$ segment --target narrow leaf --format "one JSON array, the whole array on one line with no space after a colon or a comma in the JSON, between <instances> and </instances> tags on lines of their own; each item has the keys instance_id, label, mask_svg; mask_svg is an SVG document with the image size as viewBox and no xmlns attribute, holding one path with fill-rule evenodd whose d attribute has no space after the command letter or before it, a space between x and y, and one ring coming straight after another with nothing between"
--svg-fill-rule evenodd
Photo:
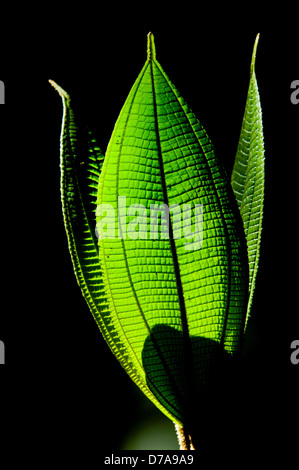
<instances>
[{"instance_id":1,"label":"narrow leaf","mask_svg":"<svg viewBox=\"0 0 299 470\"><path fill-rule=\"evenodd\" d=\"M103 289L102 275L98 257L98 243L95 231L95 218L97 186L104 158L95 140L90 131L78 130L69 95L51 79L50 84L57 90L63 101L63 118L60 145L61 193L63 215L69 248L77 281L88 304L95 318L100 321L97 301L99 294Z\"/></svg>"},{"instance_id":2,"label":"narrow leaf","mask_svg":"<svg viewBox=\"0 0 299 470\"><path fill-rule=\"evenodd\" d=\"M192 428L193 416L203 403L211 366L219 357L220 351L229 356L237 351L244 328L248 289L246 247L242 229L239 225L230 184L215 156L212 145L204 129L157 61L153 35L149 33L147 60L130 92L117 121L108 147L100 177L98 190L97 225L99 240L99 260L103 276L105 312L103 316L107 328L101 332L112 340L119 359L132 378L155 404L178 425Z\"/></svg>"},{"instance_id":3,"label":"narrow leaf","mask_svg":"<svg viewBox=\"0 0 299 470\"><path fill-rule=\"evenodd\" d=\"M264 198L264 187L265 169L262 114L259 93L255 72L255 67L256 53L259 37L257 34L254 46L252 57L249 88L238 147L231 179L232 186L240 211L243 222L247 242L249 269L249 296L245 327L248 320L252 303L259 260Z\"/></svg>"}]
</instances>

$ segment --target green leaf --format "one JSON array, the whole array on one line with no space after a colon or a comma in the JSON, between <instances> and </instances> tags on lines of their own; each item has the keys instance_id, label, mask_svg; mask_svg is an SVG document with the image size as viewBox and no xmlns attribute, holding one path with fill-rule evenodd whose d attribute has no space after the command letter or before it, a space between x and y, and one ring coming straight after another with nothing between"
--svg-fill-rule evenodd
<instances>
[{"instance_id":1,"label":"green leaf","mask_svg":"<svg viewBox=\"0 0 299 470\"><path fill-rule=\"evenodd\" d=\"M259 39L259 35L257 35L254 46L252 57L249 88L238 147L231 179L232 186L240 211L244 226L247 243L249 267L249 296L246 319L246 326L249 316L252 303L259 260L262 225L264 197L264 188L265 170L262 113L259 94L255 71L256 52Z\"/></svg>"},{"instance_id":2,"label":"green leaf","mask_svg":"<svg viewBox=\"0 0 299 470\"><path fill-rule=\"evenodd\" d=\"M99 314L98 303L103 287L101 269L98 257L98 242L96 236L95 227L96 198L98 182L104 158L95 140L90 131L78 130L69 95L51 79L50 84L57 90L63 101L63 117L60 146L61 192L63 215L69 248L77 281L96 321L101 322Z\"/></svg>"},{"instance_id":3,"label":"green leaf","mask_svg":"<svg viewBox=\"0 0 299 470\"><path fill-rule=\"evenodd\" d=\"M97 225L99 240L99 260L103 276L104 292L99 304L105 306L100 319L107 326L102 331L112 349L131 377L151 400L173 421L190 429L195 411L203 406L211 368L221 355L231 355L237 352L243 334L248 295L248 272L246 254L246 244L237 207L234 203L230 183L215 156L212 145L204 129L157 61L153 35L149 33L147 59L121 111L108 146L99 182L97 204ZM167 208L171 209L172 217L167 221ZM160 210L158 221L154 216Z\"/></svg>"},{"instance_id":4,"label":"green leaf","mask_svg":"<svg viewBox=\"0 0 299 470\"><path fill-rule=\"evenodd\" d=\"M159 405L155 397L141 379L135 374L134 367L128 360L118 339L118 334L113 325L113 319L110 315L110 311L107 307L108 303L103 284L103 270L105 266L100 265L95 215L97 203L97 192L99 177L102 169L104 158L97 144L90 131L85 133L78 129L70 97L67 92L52 80L48 80L57 91L63 100L63 117L60 144L61 194L64 223L70 252L75 274L83 295L98 325L100 330L113 353L123 367L145 394L154 402ZM171 413L163 409L166 415L172 419Z\"/></svg>"}]
</instances>

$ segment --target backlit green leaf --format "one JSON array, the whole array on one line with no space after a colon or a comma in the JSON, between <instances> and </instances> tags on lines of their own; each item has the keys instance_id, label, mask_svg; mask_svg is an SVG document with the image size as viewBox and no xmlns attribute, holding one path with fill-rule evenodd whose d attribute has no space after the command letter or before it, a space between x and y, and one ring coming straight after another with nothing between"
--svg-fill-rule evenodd
<instances>
[{"instance_id":1,"label":"backlit green leaf","mask_svg":"<svg viewBox=\"0 0 299 470\"><path fill-rule=\"evenodd\" d=\"M265 173L264 150L263 135L262 114L259 94L255 71L256 48L257 49L259 34L256 39L253 51L251 66L249 88L238 147L233 170L231 182L242 217L247 242L249 266L249 297L246 320L246 324L248 319L252 302L255 283L258 267L262 226L264 195L264 183Z\"/></svg>"},{"instance_id":2,"label":"backlit green leaf","mask_svg":"<svg viewBox=\"0 0 299 470\"><path fill-rule=\"evenodd\" d=\"M248 290L246 245L230 185L215 156L212 145L204 129L158 63L152 33L148 37L148 54L146 62L130 92L117 121L107 150L99 182L97 202L97 225L99 240L99 261L103 275L104 291L100 304L105 306L100 319L107 326L103 332L114 352L131 377L157 406L176 423L191 428L195 410L202 406L212 364L220 357L221 351L228 355L237 352L244 328ZM168 206L171 214L168 224L165 211Z\"/></svg>"},{"instance_id":3,"label":"backlit green leaf","mask_svg":"<svg viewBox=\"0 0 299 470\"><path fill-rule=\"evenodd\" d=\"M74 270L78 283L102 334L116 357L127 372L146 395L158 406L160 405L153 394L135 372L134 366L127 360L127 356L123 350L113 327L113 320L107 307L107 301L103 284L103 271L106 267L100 264L98 253L98 241L96 237L96 221L97 191L99 178L102 168L104 158L95 140L90 132L85 133L78 129L70 97L61 87L52 80L50 80L51 85L57 90L63 101L63 118L60 145L61 195L64 223ZM171 414L163 408L166 415L172 420Z\"/></svg>"},{"instance_id":4,"label":"backlit green leaf","mask_svg":"<svg viewBox=\"0 0 299 470\"><path fill-rule=\"evenodd\" d=\"M58 85L53 80L49 81L59 93L63 101L63 118L60 147L61 192L63 215L68 241L69 249L78 283L91 310L97 321L101 322L98 309L98 300L103 289L101 269L98 257L98 243L95 232L95 222L96 200L98 181L104 158L97 144L90 131L78 130L69 95Z\"/></svg>"},{"instance_id":5,"label":"backlit green leaf","mask_svg":"<svg viewBox=\"0 0 299 470\"><path fill-rule=\"evenodd\" d=\"M248 95L232 179L232 187L214 153L213 147L203 127L170 80L157 60L153 35L149 33L146 61L119 115L104 158L91 133L78 130L69 95L54 82L50 81L62 97L64 110L61 138L61 191L64 221L75 273L83 294L104 337L115 356L133 380L153 403L177 425L184 428L183 439L196 434L210 390L215 386L213 371L220 367L239 350L251 305L259 255L264 189L264 155L261 110L254 68L258 37L254 46ZM225 409L226 403L219 391L215 405ZM250 278L248 282L248 259Z\"/></svg>"}]
</instances>

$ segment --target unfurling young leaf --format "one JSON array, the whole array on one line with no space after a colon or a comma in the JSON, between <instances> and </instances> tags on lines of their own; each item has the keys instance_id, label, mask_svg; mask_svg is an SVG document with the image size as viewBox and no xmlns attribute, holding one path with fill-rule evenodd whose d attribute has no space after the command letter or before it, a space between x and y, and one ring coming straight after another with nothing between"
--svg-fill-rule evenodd
<instances>
[{"instance_id":1,"label":"unfurling young leaf","mask_svg":"<svg viewBox=\"0 0 299 470\"><path fill-rule=\"evenodd\" d=\"M157 61L153 35L148 35L147 60L131 90L115 125L104 159L93 139L88 146L78 146L78 134L69 97L59 86L52 82L62 97L64 105L63 127L61 137L61 186L64 220L74 267L78 282L102 333L115 356L133 380L153 403L176 424L187 449L191 447L190 438L197 445L196 435L200 417L213 382L213 371L217 365L238 352L244 332L248 299L248 266L245 238L240 215L229 181L215 156L213 147L204 129ZM97 227L95 239L95 220Z\"/></svg>"},{"instance_id":2,"label":"unfurling young leaf","mask_svg":"<svg viewBox=\"0 0 299 470\"><path fill-rule=\"evenodd\" d=\"M246 327L249 316L254 291L259 259L262 226L264 195L264 188L265 170L262 113L259 94L255 71L256 52L259 39L259 35L257 35L253 50L250 74L250 80L248 93L239 142L232 175L231 181L233 189L243 221L248 250L249 270L249 298L246 319Z\"/></svg>"},{"instance_id":3,"label":"unfurling young leaf","mask_svg":"<svg viewBox=\"0 0 299 470\"><path fill-rule=\"evenodd\" d=\"M76 276L85 298L94 316L98 315L97 301L100 292L103 288L101 269L98 257L98 243L95 233L96 196L99 177L104 158L95 140L90 131L78 130L69 95L51 79L51 83L63 99L63 117L60 148L61 188L61 195L64 223L67 235L69 248Z\"/></svg>"}]
</instances>

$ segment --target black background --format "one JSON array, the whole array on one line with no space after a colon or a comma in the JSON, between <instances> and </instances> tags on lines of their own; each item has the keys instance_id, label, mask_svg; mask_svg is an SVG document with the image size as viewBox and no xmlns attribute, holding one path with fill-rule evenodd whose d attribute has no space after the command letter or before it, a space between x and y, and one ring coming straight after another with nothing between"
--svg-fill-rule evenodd
<instances>
[{"instance_id":1,"label":"black background","mask_svg":"<svg viewBox=\"0 0 299 470\"><path fill-rule=\"evenodd\" d=\"M173 8L171 14L149 8L97 8L88 4L64 11L54 5L32 11L18 9L17 15L11 18L1 38L0 79L5 82L6 104L1 107L2 243L2 295L0 337L6 347L6 365L0 368L2 429L12 461L19 456L13 449L19 444L23 458L34 459L39 448L45 460L75 462L79 459L87 465L101 454L137 446L136 438L128 441L129 434L141 435L152 425L155 435L171 449L176 447L175 439L171 441L172 424L144 398L120 367L103 340L76 283L68 250L61 212L59 185L59 141L62 112L61 100L47 81L51 78L66 89L95 134L101 149L105 150L119 112L146 59L146 37L149 30L155 34L157 58L172 81L206 128L217 153L230 174L234 160L248 88L251 55L256 33L261 32L256 68L263 112L266 159L266 178L264 220L260 264L253 307L242 358L242 366L230 387L234 394L234 407L228 410L225 421L215 422L215 447L224 438L228 440L225 459L250 456L274 463L277 454L287 457L293 453L298 439L298 366L290 363L290 343L298 337L298 226L298 139L299 107L290 103L290 82L299 78L298 53L299 34L291 22L270 27L263 21L248 25L228 11L225 21L215 22L214 16L197 10L196 6Z\"/></svg>"}]
</instances>

